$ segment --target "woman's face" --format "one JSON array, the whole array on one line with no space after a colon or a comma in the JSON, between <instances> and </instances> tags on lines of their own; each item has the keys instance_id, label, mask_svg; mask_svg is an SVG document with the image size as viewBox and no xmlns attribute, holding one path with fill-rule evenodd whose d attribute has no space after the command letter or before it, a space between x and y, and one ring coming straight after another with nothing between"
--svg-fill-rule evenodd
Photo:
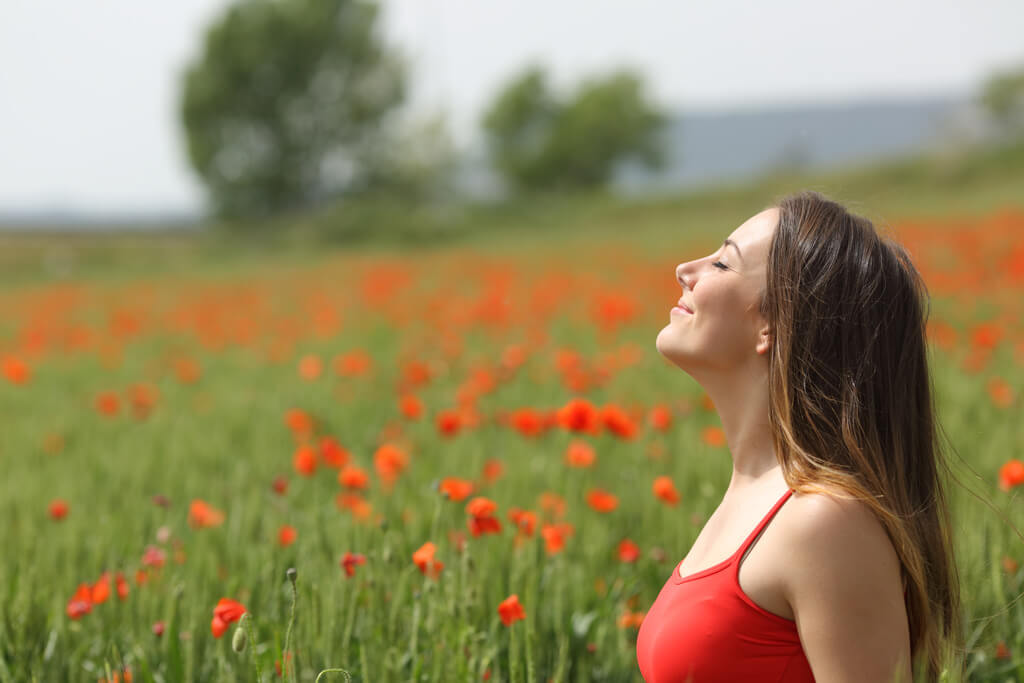
<instances>
[{"instance_id":1,"label":"woman's face","mask_svg":"<svg viewBox=\"0 0 1024 683\"><path fill-rule=\"evenodd\" d=\"M756 354L764 354L769 348L768 326L758 311L759 296L766 283L766 269L769 246L779 219L779 209L771 208L753 216L733 231L718 250L702 258L676 266L676 278L681 287L680 302L670 312L670 322L657 335L656 348L666 358L684 370L714 369L728 371L748 362Z\"/></svg>"}]
</instances>

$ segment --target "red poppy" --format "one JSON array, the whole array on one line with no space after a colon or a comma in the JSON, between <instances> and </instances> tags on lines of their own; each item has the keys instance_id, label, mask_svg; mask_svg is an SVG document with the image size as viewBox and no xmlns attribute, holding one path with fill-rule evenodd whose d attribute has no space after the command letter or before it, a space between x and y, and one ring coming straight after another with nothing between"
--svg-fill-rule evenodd
<instances>
[{"instance_id":1,"label":"red poppy","mask_svg":"<svg viewBox=\"0 0 1024 683\"><path fill-rule=\"evenodd\" d=\"M87 583L81 583L73 596L66 605L66 614L73 620L77 620L83 615L91 612L92 606L92 589Z\"/></svg>"},{"instance_id":2,"label":"red poppy","mask_svg":"<svg viewBox=\"0 0 1024 683\"><path fill-rule=\"evenodd\" d=\"M69 509L68 503L62 499L55 499L49 503L48 511L49 515L53 520L58 521L62 520L67 516Z\"/></svg>"},{"instance_id":3,"label":"red poppy","mask_svg":"<svg viewBox=\"0 0 1024 683\"><path fill-rule=\"evenodd\" d=\"M323 364L318 355L310 354L301 358L299 362L298 369L299 376L304 380L311 381L319 378L322 373L323 368Z\"/></svg>"},{"instance_id":4,"label":"red poppy","mask_svg":"<svg viewBox=\"0 0 1024 683\"><path fill-rule=\"evenodd\" d=\"M517 594L512 594L500 603L497 610L504 625L509 627L514 621L525 619L526 615L523 607L519 602Z\"/></svg>"},{"instance_id":5,"label":"red poppy","mask_svg":"<svg viewBox=\"0 0 1024 683\"><path fill-rule=\"evenodd\" d=\"M503 475L504 469L503 463L499 460L491 458L484 463L482 475L484 480L489 483L493 483Z\"/></svg>"},{"instance_id":6,"label":"red poppy","mask_svg":"<svg viewBox=\"0 0 1024 683\"><path fill-rule=\"evenodd\" d=\"M117 393L108 391L98 394L95 399L95 407L98 412L108 417L117 415L120 409L120 399Z\"/></svg>"},{"instance_id":7,"label":"red poppy","mask_svg":"<svg viewBox=\"0 0 1024 683\"><path fill-rule=\"evenodd\" d=\"M336 468L340 468L344 466L350 458L350 453L333 437L329 436L325 436L320 439L319 446L321 458L326 465Z\"/></svg>"},{"instance_id":8,"label":"red poppy","mask_svg":"<svg viewBox=\"0 0 1024 683\"><path fill-rule=\"evenodd\" d=\"M545 421L543 416L532 408L522 408L513 412L510 417L510 421L514 428L518 430L523 436L537 436L543 432L545 428Z\"/></svg>"},{"instance_id":9,"label":"red poppy","mask_svg":"<svg viewBox=\"0 0 1024 683\"><path fill-rule=\"evenodd\" d=\"M275 477L272 483L272 490L279 495L285 495L287 491L288 485L288 480L284 476L280 476Z\"/></svg>"},{"instance_id":10,"label":"red poppy","mask_svg":"<svg viewBox=\"0 0 1024 683\"><path fill-rule=\"evenodd\" d=\"M998 476L999 480L999 488L1004 491L1008 491L1012 488L1024 484L1024 462L1018 459L1011 459L1004 464L999 470Z\"/></svg>"},{"instance_id":11,"label":"red poppy","mask_svg":"<svg viewBox=\"0 0 1024 683\"><path fill-rule=\"evenodd\" d=\"M508 520L516 527L517 532L525 536L532 536L536 526L537 518L534 512L520 509L512 506L507 513Z\"/></svg>"},{"instance_id":12,"label":"red poppy","mask_svg":"<svg viewBox=\"0 0 1024 683\"><path fill-rule=\"evenodd\" d=\"M460 502L470 495L474 489L474 485L472 481L454 477L447 477L442 479L439 485L439 490L443 493L447 493L449 500L456 502Z\"/></svg>"},{"instance_id":13,"label":"red poppy","mask_svg":"<svg viewBox=\"0 0 1024 683\"><path fill-rule=\"evenodd\" d=\"M623 539L618 546L618 556L620 561L630 563L636 561L640 555L640 549L634 542L629 539Z\"/></svg>"},{"instance_id":14,"label":"red poppy","mask_svg":"<svg viewBox=\"0 0 1024 683\"><path fill-rule=\"evenodd\" d=\"M387 485L392 484L406 467L408 462L408 457L402 449L392 443L385 443L376 450L373 457L375 470L383 482Z\"/></svg>"},{"instance_id":15,"label":"red poppy","mask_svg":"<svg viewBox=\"0 0 1024 683\"><path fill-rule=\"evenodd\" d=\"M286 412L285 419L285 423L292 432L295 437L301 439L309 436L313 430L313 420L311 416L305 412L299 409L291 409Z\"/></svg>"},{"instance_id":16,"label":"red poppy","mask_svg":"<svg viewBox=\"0 0 1024 683\"><path fill-rule=\"evenodd\" d=\"M612 494L601 489L591 489L587 494L586 498L589 506L597 512L606 513L615 509L618 504L618 498Z\"/></svg>"},{"instance_id":17,"label":"red poppy","mask_svg":"<svg viewBox=\"0 0 1024 683\"><path fill-rule=\"evenodd\" d=\"M544 538L546 546L546 552L550 555L556 554L564 548L565 540L574 533L574 529L571 524L562 522L554 524L544 524L541 529L541 533Z\"/></svg>"},{"instance_id":18,"label":"red poppy","mask_svg":"<svg viewBox=\"0 0 1024 683\"><path fill-rule=\"evenodd\" d=\"M489 533L500 533L502 524L493 515L497 507L496 503L484 497L476 497L467 504L466 511L471 517L468 521L469 528L473 536L478 536Z\"/></svg>"},{"instance_id":19,"label":"red poppy","mask_svg":"<svg viewBox=\"0 0 1024 683\"><path fill-rule=\"evenodd\" d=\"M443 567L443 563L433 558L437 548L433 543L428 541L413 553L412 559L421 572L426 575L436 578Z\"/></svg>"},{"instance_id":20,"label":"red poppy","mask_svg":"<svg viewBox=\"0 0 1024 683\"><path fill-rule=\"evenodd\" d=\"M595 453L593 447L583 441L573 440L568 446L565 455L565 461L569 466L577 468L586 468L592 466L595 460Z\"/></svg>"},{"instance_id":21,"label":"red poppy","mask_svg":"<svg viewBox=\"0 0 1024 683\"><path fill-rule=\"evenodd\" d=\"M224 520L224 513L218 509L211 506L204 501L199 499L194 499L190 504L189 515L188 519L190 526L196 529L219 526Z\"/></svg>"},{"instance_id":22,"label":"red poppy","mask_svg":"<svg viewBox=\"0 0 1024 683\"><path fill-rule=\"evenodd\" d=\"M345 572L346 576L350 577L354 576L356 566L365 564L366 560L365 556L361 554L354 554L348 551L347 550L340 562L340 565Z\"/></svg>"},{"instance_id":23,"label":"red poppy","mask_svg":"<svg viewBox=\"0 0 1024 683\"><path fill-rule=\"evenodd\" d=\"M417 419L423 414L424 406L421 400L414 395L410 394L403 394L400 399L400 410L404 417L411 419Z\"/></svg>"},{"instance_id":24,"label":"red poppy","mask_svg":"<svg viewBox=\"0 0 1024 683\"><path fill-rule=\"evenodd\" d=\"M600 430L599 413L596 407L585 399L573 398L557 411L558 422L562 428L575 432L582 432L597 434Z\"/></svg>"},{"instance_id":25,"label":"red poppy","mask_svg":"<svg viewBox=\"0 0 1024 683\"><path fill-rule=\"evenodd\" d=\"M707 444L711 446L722 446L726 444L725 434L721 428L714 426L708 426L703 429L701 433L702 440Z\"/></svg>"},{"instance_id":26,"label":"red poppy","mask_svg":"<svg viewBox=\"0 0 1024 683\"><path fill-rule=\"evenodd\" d=\"M123 575L120 571L115 574L115 582L116 590L119 600L126 600L130 592L129 586Z\"/></svg>"},{"instance_id":27,"label":"red poppy","mask_svg":"<svg viewBox=\"0 0 1024 683\"><path fill-rule=\"evenodd\" d=\"M293 456L293 466L296 472L303 476L309 477L315 473L316 467L316 457L315 452L311 446L299 446L296 450Z\"/></svg>"},{"instance_id":28,"label":"red poppy","mask_svg":"<svg viewBox=\"0 0 1024 683\"><path fill-rule=\"evenodd\" d=\"M110 594L110 576L108 572L103 572L97 582L91 586L91 600L92 604L101 604L109 598Z\"/></svg>"},{"instance_id":29,"label":"red poppy","mask_svg":"<svg viewBox=\"0 0 1024 683\"><path fill-rule=\"evenodd\" d=\"M652 408L649 414L649 422L652 427L660 431L665 431L669 429L672 423L672 414L670 408L664 404L659 404Z\"/></svg>"},{"instance_id":30,"label":"red poppy","mask_svg":"<svg viewBox=\"0 0 1024 683\"><path fill-rule=\"evenodd\" d=\"M655 479L652 487L654 495L661 500L671 505L675 504L679 501L680 497L673 483L669 477L665 476L660 476Z\"/></svg>"},{"instance_id":31,"label":"red poppy","mask_svg":"<svg viewBox=\"0 0 1024 683\"><path fill-rule=\"evenodd\" d=\"M25 384L31 379L31 371L28 365L22 359L12 356L5 356L2 363L2 371L7 380L14 384Z\"/></svg>"},{"instance_id":32,"label":"red poppy","mask_svg":"<svg viewBox=\"0 0 1024 683\"><path fill-rule=\"evenodd\" d=\"M436 423L439 433L444 436L449 437L456 435L460 429L461 425L460 414L455 411L449 410L440 412L436 418Z\"/></svg>"},{"instance_id":33,"label":"red poppy","mask_svg":"<svg viewBox=\"0 0 1024 683\"><path fill-rule=\"evenodd\" d=\"M166 558L166 553L161 549L150 544L146 549L142 558L142 564L145 566L159 569L165 564Z\"/></svg>"},{"instance_id":34,"label":"red poppy","mask_svg":"<svg viewBox=\"0 0 1024 683\"><path fill-rule=\"evenodd\" d=\"M338 480L341 485L350 489L363 489L367 488L369 480L369 476L364 470L357 466L353 465L347 465L338 473Z\"/></svg>"},{"instance_id":35,"label":"red poppy","mask_svg":"<svg viewBox=\"0 0 1024 683\"><path fill-rule=\"evenodd\" d=\"M619 406L615 404L605 404L600 411L600 419L603 425L610 431L621 438L626 439L633 439L636 435L638 429L636 424L624 410Z\"/></svg>"},{"instance_id":36,"label":"red poppy","mask_svg":"<svg viewBox=\"0 0 1024 683\"><path fill-rule=\"evenodd\" d=\"M240 603L234 600L227 598L221 598L218 602L213 611L213 618L211 622L211 632L215 638L220 638L227 629L230 624L240 619L246 611L245 607Z\"/></svg>"},{"instance_id":37,"label":"red poppy","mask_svg":"<svg viewBox=\"0 0 1024 683\"><path fill-rule=\"evenodd\" d=\"M278 542L281 547L286 547L292 544L297 539L297 531L293 526L285 524L280 527L278 534Z\"/></svg>"}]
</instances>

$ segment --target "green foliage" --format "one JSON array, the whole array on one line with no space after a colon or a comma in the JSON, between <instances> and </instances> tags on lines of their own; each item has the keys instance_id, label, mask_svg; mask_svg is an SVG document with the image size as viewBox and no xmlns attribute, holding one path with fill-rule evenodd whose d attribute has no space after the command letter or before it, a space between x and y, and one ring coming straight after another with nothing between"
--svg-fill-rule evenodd
<instances>
[{"instance_id":1,"label":"green foliage","mask_svg":"<svg viewBox=\"0 0 1024 683\"><path fill-rule=\"evenodd\" d=\"M1019 137L1024 136L1024 66L1013 70L1006 70L995 74L986 81L980 98L980 102L996 121L1002 134L1009 137Z\"/></svg>"},{"instance_id":2,"label":"green foliage","mask_svg":"<svg viewBox=\"0 0 1024 683\"><path fill-rule=\"evenodd\" d=\"M387 132L383 117L404 99L407 87L404 61L384 48L373 32L379 8L373 3L354 0L242 0L231 7L207 32L201 57L186 70L181 110L191 163L207 187L217 214L224 217L259 216L311 206L329 197L373 184L388 175L379 168Z\"/></svg>"},{"instance_id":3,"label":"green foliage","mask_svg":"<svg viewBox=\"0 0 1024 683\"><path fill-rule=\"evenodd\" d=\"M532 65L501 90L481 120L496 168L513 191L600 188L607 186L617 163L634 159L651 168L661 168L666 160L658 137L666 117L646 101L641 78L627 70L619 70L604 77L585 80L567 101L559 101L549 89L545 72L541 66Z\"/></svg>"}]
</instances>

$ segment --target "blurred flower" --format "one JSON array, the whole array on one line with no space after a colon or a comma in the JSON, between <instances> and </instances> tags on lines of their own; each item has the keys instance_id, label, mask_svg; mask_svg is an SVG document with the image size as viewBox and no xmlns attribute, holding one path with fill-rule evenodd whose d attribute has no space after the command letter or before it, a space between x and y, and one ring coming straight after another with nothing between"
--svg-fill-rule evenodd
<instances>
[{"instance_id":1,"label":"blurred flower","mask_svg":"<svg viewBox=\"0 0 1024 683\"><path fill-rule=\"evenodd\" d=\"M365 564L366 560L365 556L361 554L354 554L348 551L347 551L339 563L345 572L346 576L350 577L354 576L356 566Z\"/></svg>"},{"instance_id":2,"label":"blurred flower","mask_svg":"<svg viewBox=\"0 0 1024 683\"><path fill-rule=\"evenodd\" d=\"M347 465L338 473L338 480L341 485L350 489L363 489L367 488L369 480L368 474L362 469L354 465Z\"/></svg>"},{"instance_id":3,"label":"blurred flower","mask_svg":"<svg viewBox=\"0 0 1024 683\"><path fill-rule=\"evenodd\" d=\"M443 563L433 558L437 547L433 543L428 541L413 553L412 559L421 572L426 575L436 578L443 567Z\"/></svg>"},{"instance_id":4,"label":"blurred flower","mask_svg":"<svg viewBox=\"0 0 1024 683\"><path fill-rule=\"evenodd\" d=\"M654 494L657 498L670 505L674 505L679 501L680 497L671 479L667 476L659 476L654 481L652 488Z\"/></svg>"},{"instance_id":5,"label":"blurred flower","mask_svg":"<svg viewBox=\"0 0 1024 683\"><path fill-rule=\"evenodd\" d=\"M293 456L293 467L297 473L303 476L308 477L313 475L316 469L316 456L314 450L309 446L299 446L296 450Z\"/></svg>"},{"instance_id":6,"label":"blurred flower","mask_svg":"<svg viewBox=\"0 0 1024 683\"><path fill-rule=\"evenodd\" d=\"M618 502L618 498L612 494L596 487L587 493L586 499L589 506L597 512L606 513L616 509Z\"/></svg>"},{"instance_id":7,"label":"blurred flower","mask_svg":"<svg viewBox=\"0 0 1024 683\"><path fill-rule=\"evenodd\" d=\"M218 602L213 611L213 617L211 623L211 632L215 638L220 638L228 628L230 624L238 620L246 611L245 607L240 603L234 600L227 598L221 598Z\"/></svg>"},{"instance_id":8,"label":"blurred flower","mask_svg":"<svg viewBox=\"0 0 1024 683\"><path fill-rule=\"evenodd\" d=\"M592 446L580 440L573 440L568 446L565 455L564 460L570 467L581 468L586 468L592 466L595 460L595 452Z\"/></svg>"},{"instance_id":9,"label":"blurred flower","mask_svg":"<svg viewBox=\"0 0 1024 683\"><path fill-rule=\"evenodd\" d=\"M281 547L286 547L292 544L297 539L297 531L293 526L285 524L280 527L278 534L278 542Z\"/></svg>"},{"instance_id":10,"label":"blurred flower","mask_svg":"<svg viewBox=\"0 0 1024 683\"><path fill-rule=\"evenodd\" d=\"M288 482L287 478L281 475L277 475L272 482L272 490L279 495L285 495L288 487Z\"/></svg>"},{"instance_id":11,"label":"blurred flower","mask_svg":"<svg viewBox=\"0 0 1024 683\"><path fill-rule=\"evenodd\" d=\"M470 495L474 489L474 485L472 481L454 477L446 477L439 483L439 490L442 492L447 492L449 499L455 502L460 502Z\"/></svg>"},{"instance_id":12,"label":"blurred flower","mask_svg":"<svg viewBox=\"0 0 1024 683\"><path fill-rule=\"evenodd\" d=\"M92 588L86 583L81 583L73 596L66 605L66 614L73 620L77 620L83 615L91 612L92 606Z\"/></svg>"},{"instance_id":13,"label":"blurred flower","mask_svg":"<svg viewBox=\"0 0 1024 683\"><path fill-rule=\"evenodd\" d=\"M621 561L631 563L636 561L640 554L640 549L634 542L627 538L621 541L618 546L618 556Z\"/></svg>"},{"instance_id":14,"label":"blurred flower","mask_svg":"<svg viewBox=\"0 0 1024 683\"><path fill-rule=\"evenodd\" d=\"M1011 459L1004 464L999 470L998 476L999 482L999 488L1004 491L1008 491L1012 488L1024 484L1024 462L1018 459Z\"/></svg>"},{"instance_id":15,"label":"blurred flower","mask_svg":"<svg viewBox=\"0 0 1024 683\"><path fill-rule=\"evenodd\" d=\"M525 619L526 615L522 605L519 602L517 594L512 594L500 603L497 610L504 625L509 626L516 621Z\"/></svg>"},{"instance_id":16,"label":"blurred flower","mask_svg":"<svg viewBox=\"0 0 1024 683\"><path fill-rule=\"evenodd\" d=\"M325 436L320 439L319 446L321 458L326 465L336 468L340 468L344 466L350 458L350 453L333 437L329 436Z\"/></svg>"},{"instance_id":17,"label":"blurred flower","mask_svg":"<svg viewBox=\"0 0 1024 683\"><path fill-rule=\"evenodd\" d=\"M62 520L67 516L69 509L68 503L62 499L55 499L48 505L48 513L51 518L56 521Z\"/></svg>"},{"instance_id":18,"label":"blurred flower","mask_svg":"<svg viewBox=\"0 0 1024 683\"><path fill-rule=\"evenodd\" d=\"M726 444L725 434L721 428L714 426L708 426L701 430L701 439L707 444L711 446L722 446Z\"/></svg>"},{"instance_id":19,"label":"blurred flower","mask_svg":"<svg viewBox=\"0 0 1024 683\"><path fill-rule=\"evenodd\" d=\"M224 516L223 512L200 499L195 499L190 503L189 516L188 520L190 526L195 529L213 527L220 525L224 520Z\"/></svg>"}]
</instances>

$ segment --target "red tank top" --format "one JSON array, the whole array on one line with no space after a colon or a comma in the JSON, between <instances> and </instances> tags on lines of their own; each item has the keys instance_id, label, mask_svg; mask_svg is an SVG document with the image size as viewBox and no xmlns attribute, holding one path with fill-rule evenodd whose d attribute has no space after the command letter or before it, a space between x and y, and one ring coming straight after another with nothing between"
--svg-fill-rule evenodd
<instances>
[{"instance_id":1,"label":"red tank top","mask_svg":"<svg viewBox=\"0 0 1024 683\"><path fill-rule=\"evenodd\" d=\"M738 581L739 561L792 492L788 489L733 555L721 563L682 578L677 565L642 621L637 638L637 658L640 671L646 683L729 683L739 681L759 681L767 683L798 683L813 682L814 678L802 648L795 622L761 608L740 588Z\"/></svg>"}]
</instances>

